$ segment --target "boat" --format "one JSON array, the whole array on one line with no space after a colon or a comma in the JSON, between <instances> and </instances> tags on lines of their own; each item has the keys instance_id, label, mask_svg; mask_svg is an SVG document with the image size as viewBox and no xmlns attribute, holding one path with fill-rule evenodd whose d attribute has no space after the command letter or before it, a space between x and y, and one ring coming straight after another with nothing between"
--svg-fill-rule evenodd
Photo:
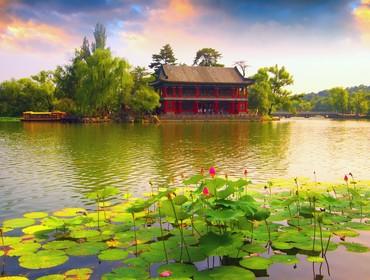
<instances>
[{"instance_id":1,"label":"boat","mask_svg":"<svg viewBox=\"0 0 370 280\"><path fill-rule=\"evenodd\" d=\"M23 112L23 116L20 121L61 121L65 116L66 118L66 113L64 112L59 111L47 112L40 112L26 111L28 112Z\"/></svg>"}]
</instances>

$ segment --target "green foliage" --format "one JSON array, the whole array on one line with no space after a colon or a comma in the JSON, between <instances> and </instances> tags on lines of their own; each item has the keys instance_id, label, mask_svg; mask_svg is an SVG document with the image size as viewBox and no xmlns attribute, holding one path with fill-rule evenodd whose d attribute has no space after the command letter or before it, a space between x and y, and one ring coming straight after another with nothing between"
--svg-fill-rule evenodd
<instances>
[{"instance_id":1,"label":"green foliage","mask_svg":"<svg viewBox=\"0 0 370 280\"><path fill-rule=\"evenodd\" d=\"M223 67L223 65L218 62L219 60L222 56L222 54L216 50L212 48L203 48L199 50L198 50L195 57L193 64L193 65L204 66L212 66Z\"/></svg>"},{"instance_id":2,"label":"green foliage","mask_svg":"<svg viewBox=\"0 0 370 280\"><path fill-rule=\"evenodd\" d=\"M5 81L0 84L0 116L20 116L25 111L48 111L53 109L54 91L55 87L49 75L49 72L42 71L37 75L32 77L32 79L28 78L24 78L17 80L13 80Z\"/></svg>"},{"instance_id":3,"label":"green foliage","mask_svg":"<svg viewBox=\"0 0 370 280\"><path fill-rule=\"evenodd\" d=\"M148 66L152 69L157 73L161 65L167 64L174 65L176 64L176 59L172 48L169 44L165 44L160 50L158 54L153 54L152 57L152 63Z\"/></svg>"},{"instance_id":4,"label":"green foliage","mask_svg":"<svg viewBox=\"0 0 370 280\"><path fill-rule=\"evenodd\" d=\"M250 102L251 108L255 108L262 114L272 114L273 109L277 109L289 107L290 103L290 97L291 92L284 88L292 84L293 84L293 78L287 71L284 66L280 68L276 64L275 66L269 67L260 68L256 74L251 78L255 80L255 84L251 86L250 91Z\"/></svg>"},{"instance_id":5,"label":"green foliage","mask_svg":"<svg viewBox=\"0 0 370 280\"><path fill-rule=\"evenodd\" d=\"M347 90L343 88L338 87L331 89L329 92L330 97L330 101L334 109L338 112L343 113L347 113L349 108L349 94Z\"/></svg>"}]
</instances>

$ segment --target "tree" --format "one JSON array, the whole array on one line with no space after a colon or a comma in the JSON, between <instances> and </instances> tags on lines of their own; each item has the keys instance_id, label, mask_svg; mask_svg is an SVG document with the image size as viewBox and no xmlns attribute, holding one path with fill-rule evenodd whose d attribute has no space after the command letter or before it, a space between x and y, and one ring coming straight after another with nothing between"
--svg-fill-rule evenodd
<instances>
[{"instance_id":1,"label":"tree","mask_svg":"<svg viewBox=\"0 0 370 280\"><path fill-rule=\"evenodd\" d=\"M104 25L100 23L97 23L95 27L95 29L93 33L94 35L95 41L96 42L92 43L92 51L94 52L98 49L105 49L107 36L106 35L106 30Z\"/></svg>"},{"instance_id":2,"label":"tree","mask_svg":"<svg viewBox=\"0 0 370 280\"><path fill-rule=\"evenodd\" d=\"M155 72L156 73L162 65L166 64L175 65L177 60L174 55L174 52L172 48L168 43L161 48L159 53L157 54L153 54L152 57L152 63L150 63L149 68L153 69Z\"/></svg>"},{"instance_id":3,"label":"tree","mask_svg":"<svg viewBox=\"0 0 370 280\"><path fill-rule=\"evenodd\" d=\"M81 45L79 56L80 58L85 60L91 55L89 42L87 38L85 37L84 36L82 47Z\"/></svg>"},{"instance_id":4,"label":"tree","mask_svg":"<svg viewBox=\"0 0 370 280\"><path fill-rule=\"evenodd\" d=\"M216 50L212 48L203 48L199 50L198 50L195 57L193 64L193 65L206 66L214 66L223 67L223 65L218 63L218 60L222 57L221 53Z\"/></svg>"},{"instance_id":5,"label":"tree","mask_svg":"<svg viewBox=\"0 0 370 280\"><path fill-rule=\"evenodd\" d=\"M80 113L84 115L103 115L112 113L112 111L120 109L121 103L127 102L129 94L133 84L132 77L130 73L130 66L125 60L118 58L112 56L109 49L96 49L94 53L85 61L82 60L77 62L76 67L77 86L76 91L76 106Z\"/></svg>"},{"instance_id":6,"label":"tree","mask_svg":"<svg viewBox=\"0 0 370 280\"><path fill-rule=\"evenodd\" d=\"M130 109L137 113L147 112L151 112L152 111L159 106L159 96L151 87L143 85L141 85L134 91L130 101L129 104Z\"/></svg>"},{"instance_id":7,"label":"tree","mask_svg":"<svg viewBox=\"0 0 370 280\"><path fill-rule=\"evenodd\" d=\"M329 92L330 100L333 107L337 112L345 113L348 112L349 104L349 94L347 90L343 88L339 87L335 87L337 88L332 88Z\"/></svg>"},{"instance_id":8,"label":"tree","mask_svg":"<svg viewBox=\"0 0 370 280\"><path fill-rule=\"evenodd\" d=\"M356 115L364 114L368 113L369 107L369 102L367 98L368 95L370 98L370 95L365 93L364 91L359 91L354 93L353 93L350 98L350 103L352 108Z\"/></svg>"},{"instance_id":9,"label":"tree","mask_svg":"<svg viewBox=\"0 0 370 280\"><path fill-rule=\"evenodd\" d=\"M289 95L292 93L283 87L293 84L294 81L292 76L287 72L284 66L280 68L276 65L271 67L267 68L267 71L269 75L269 82L271 85L271 104L269 110L269 114L273 113L272 112L273 106L284 106L285 102L289 102Z\"/></svg>"},{"instance_id":10,"label":"tree","mask_svg":"<svg viewBox=\"0 0 370 280\"><path fill-rule=\"evenodd\" d=\"M243 77L246 77L246 70L249 66L246 61L242 60L241 61L237 61L234 63L234 67L235 66L240 70Z\"/></svg>"},{"instance_id":11,"label":"tree","mask_svg":"<svg viewBox=\"0 0 370 280\"><path fill-rule=\"evenodd\" d=\"M252 78L256 82L249 88L249 104L250 108L255 109L261 114L264 115L268 114L271 103L270 98L272 94L271 88L271 84L269 82L269 77L267 73L266 68L261 68Z\"/></svg>"},{"instance_id":12,"label":"tree","mask_svg":"<svg viewBox=\"0 0 370 280\"><path fill-rule=\"evenodd\" d=\"M293 77L286 71L285 67L279 68L276 64L275 66L269 67L260 68L255 76L251 77L255 80L255 84L252 88L255 90L255 94L259 94L262 96L254 98L262 102L263 100L263 106L261 103L257 106L262 106L264 110L267 103L269 106L267 114L271 115L273 109L288 109L290 102L289 95L292 93L283 87L293 84ZM268 102L264 99L268 98Z\"/></svg>"}]
</instances>

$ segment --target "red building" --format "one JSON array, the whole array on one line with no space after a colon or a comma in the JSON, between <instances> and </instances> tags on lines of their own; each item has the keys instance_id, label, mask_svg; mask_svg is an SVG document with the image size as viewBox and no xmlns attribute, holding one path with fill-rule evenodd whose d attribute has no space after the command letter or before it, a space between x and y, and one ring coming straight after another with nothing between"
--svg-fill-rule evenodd
<instances>
[{"instance_id":1,"label":"red building","mask_svg":"<svg viewBox=\"0 0 370 280\"><path fill-rule=\"evenodd\" d=\"M237 68L215 67L195 66L197 67L187 66L164 65L160 68L158 78L152 85L160 93L161 107L161 113L166 114L240 114L248 112L248 94L247 87L253 83L253 80L243 77L240 73Z\"/></svg>"}]
</instances>

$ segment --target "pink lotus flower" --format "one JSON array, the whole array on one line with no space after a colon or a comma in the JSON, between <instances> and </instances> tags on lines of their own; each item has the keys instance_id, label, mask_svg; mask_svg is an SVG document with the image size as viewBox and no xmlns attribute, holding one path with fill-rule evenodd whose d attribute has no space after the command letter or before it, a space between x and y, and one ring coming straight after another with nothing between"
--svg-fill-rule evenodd
<instances>
[{"instance_id":1,"label":"pink lotus flower","mask_svg":"<svg viewBox=\"0 0 370 280\"><path fill-rule=\"evenodd\" d=\"M348 176L346 174L344 177L344 181L347 182L348 182Z\"/></svg>"},{"instance_id":2,"label":"pink lotus flower","mask_svg":"<svg viewBox=\"0 0 370 280\"><path fill-rule=\"evenodd\" d=\"M209 173L212 178L216 175L216 171L214 167L210 167L209 172Z\"/></svg>"},{"instance_id":3,"label":"pink lotus flower","mask_svg":"<svg viewBox=\"0 0 370 280\"><path fill-rule=\"evenodd\" d=\"M171 271L164 271L160 273L159 276L162 277L169 277L173 274L172 273Z\"/></svg>"},{"instance_id":4,"label":"pink lotus flower","mask_svg":"<svg viewBox=\"0 0 370 280\"><path fill-rule=\"evenodd\" d=\"M209 196L210 195L209 190L207 187L205 187L202 192L204 196Z\"/></svg>"}]
</instances>

